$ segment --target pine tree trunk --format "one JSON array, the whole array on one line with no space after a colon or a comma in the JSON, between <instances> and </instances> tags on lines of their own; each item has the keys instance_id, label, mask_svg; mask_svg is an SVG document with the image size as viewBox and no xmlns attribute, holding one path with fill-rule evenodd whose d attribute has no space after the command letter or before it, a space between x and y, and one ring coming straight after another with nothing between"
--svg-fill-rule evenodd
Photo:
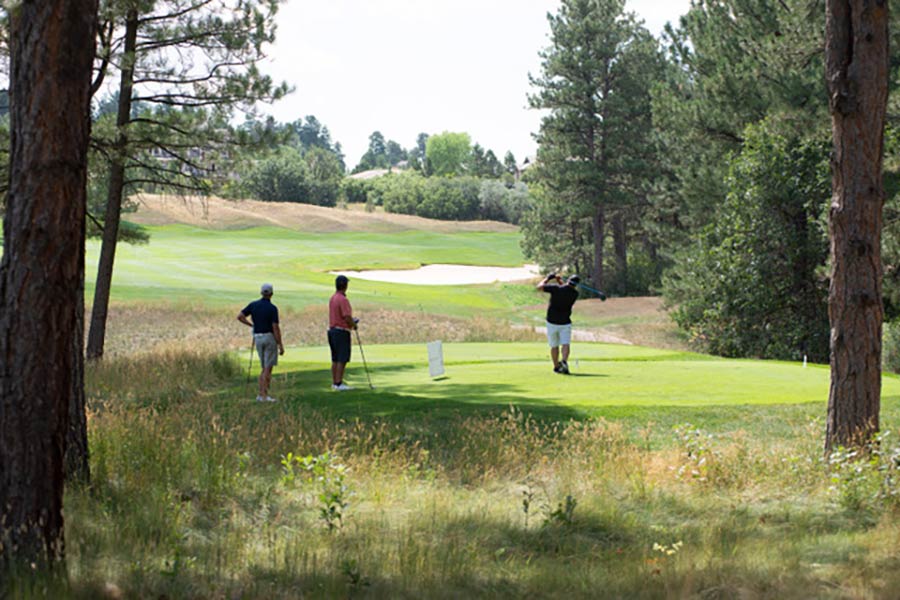
<instances>
[{"instance_id":1,"label":"pine tree trunk","mask_svg":"<svg viewBox=\"0 0 900 600\"><path fill-rule=\"evenodd\" d=\"M643 246L648 255L650 262L653 267L654 278L653 279L653 285L655 286L660 283L663 267L662 261L659 252L659 247L651 238L649 234L644 234L643 239Z\"/></svg>"},{"instance_id":2,"label":"pine tree trunk","mask_svg":"<svg viewBox=\"0 0 900 600\"><path fill-rule=\"evenodd\" d=\"M882 297L881 235L884 194L882 182L883 136L887 96L888 66L888 4L886 0L828 0L826 7L826 68L833 132L832 184L833 192L830 214L831 257L832 269L829 296L829 314L831 325L831 382L827 414L826 449L863 444L879 429L881 375Z\"/></svg>"},{"instance_id":3,"label":"pine tree trunk","mask_svg":"<svg viewBox=\"0 0 900 600\"><path fill-rule=\"evenodd\" d=\"M619 294L624 296L628 294L627 240L626 220L621 213L617 213L613 218L612 222L614 246L615 250L617 289Z\"/></svg>"},{"instance_id":4,"label":"pine tree trunk","mask_svg":"<svg viewBox=\"0 0 900 600\"><path fill-rule=\"evenodd\" d=\"M592 236L594 249L592 282L598 289L604 289L604 272L603 268L605 233L605 215L603 205L599 205L594 208L594 213L591 224L592 226Z\"/></svg>"},{"instance_id":5,"label":"pine tree trunk","mask_svg":"<svg viewBox=\"0 0 900 600\"><path fill-rule=\"evenodd\" d=\"M76 324L72 342L73 362L71 393L69 401L69 420L65 456L65 474L67 482L77 481L83 483L90 483L90 474L84 384L84 317L85 313L84 300L84 246L82 242L79 260L79 288L76 299L77 305L75 309ZM82 220L82 239L84 239L84 224Z\"/></svg>"},{"instance_id":6,"label":"pine tree trunk","mask_svg":"<svg viewBox=\"0 0 900 600\"><path fill-rule=\"evenodd\" d=\"M121 73L117 115L117 136L112 156L100 255L93 302L87 348L87 358L92 360L101 358L104 350L107 319L114 263L120 223L122 201L125 179L125 158L128 142L126 129L131 117L135 49L138 25L138 13L133 9L127 13L124 46L124 53L126 64Z\"/></svg>"},{"instance_id":7,"label":"pine tree trunk","mask_svg":"<svg viewBox=\"0 0 900 600\"><path fill-rule=\"evenodd\" d=\"M84 243L83 228L86 206L86 169L90 122L90 86L95 43L97 0L34 0L18 3L10 13L10 173L4 225L4 252L0 268L0 523L0 571L36 562L39 570L61 564L64 556L63 514L64 458L74 373L79 369L77 353L73 352L80 281L79 256ZM3 584L11 579L0 573L0 597L4 597Z\"/></svg>"}]
</instances>

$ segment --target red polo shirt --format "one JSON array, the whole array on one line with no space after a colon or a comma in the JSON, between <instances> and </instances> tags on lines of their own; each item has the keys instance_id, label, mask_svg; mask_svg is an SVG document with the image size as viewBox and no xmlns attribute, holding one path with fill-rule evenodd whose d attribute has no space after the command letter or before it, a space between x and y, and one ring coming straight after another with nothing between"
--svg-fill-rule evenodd
<instances>
[{"instance_id":1,"label":"red polo shirt","mask_svg":"<svg viewBox=\"0 0 900 600\"><path fill-rule=\"evenodd\" d=\"M343 291L336 291L329 300L329 328L337 327L342 329L349 330L347 318L352 318L352 312L350 303Z\"/></svg>"}]
</instances>

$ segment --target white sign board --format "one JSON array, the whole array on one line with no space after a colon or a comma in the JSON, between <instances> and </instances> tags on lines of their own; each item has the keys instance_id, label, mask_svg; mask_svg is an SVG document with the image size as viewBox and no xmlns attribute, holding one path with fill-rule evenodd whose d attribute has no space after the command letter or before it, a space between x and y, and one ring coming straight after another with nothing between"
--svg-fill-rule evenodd
<instances>
[{"instance_id":1,"label":"white sign board","mask_svg":"<svg viewBox=\"0 0 900 600\"><path fill-rule=\"evenodd\" d=\"M444 374L444 369L442 349L442 341L435 341L427 343L429 370L429 375L433 378Z\"/></svg>"}]
</instances>

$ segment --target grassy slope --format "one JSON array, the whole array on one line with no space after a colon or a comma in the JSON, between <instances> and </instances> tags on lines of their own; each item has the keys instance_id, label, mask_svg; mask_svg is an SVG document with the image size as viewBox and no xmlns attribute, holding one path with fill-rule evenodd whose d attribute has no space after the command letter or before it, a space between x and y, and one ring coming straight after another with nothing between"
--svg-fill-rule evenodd
<instances>
[{"instance_id":1,"label":"grassy slope","mask_svg":"<svg viewBox=\"0 0 900 600\"><path fill-rule=\"evenodd\" d=\"M412 231L389 234L350 232L322 234L302 233L280 228L257 228L235 231L218 231L179 225L150 227L151 242L144 246L121 245L117 251L113 288L113 301L198 300L207 305L235 305L253 297L262 281L275 283L278 300L286 306L297 308L327 299L333 289L333 277L328 270L378 268L413 268L423 264L453 261L460 264L518 266L523 262L516 233L468 233L446 234ZM352 283L355 300L404 309L412 308L447 314L458 314L470 309L502 309L508 305L491 292L497 286L412 286L359 280ZM100 244L91 241L88 245L88 294L92 290Z\"/></svg>"},{"instance_id":2,"label":"grassy slope","mask_svg":"<svg viewBox=\"0 0 900 600\"><path fill-rule=\"evenodd\" d=\"M139 211L127 214L127 218L141 225L157 225L180 224L215 230L233 230L257 227L273 226L301 232L318 233L346 232L395 233L406 231L425 231L435 233L481 232L516 232L516 226L494 221L470 221L460 222L435 220L409 215L386 213L380 208L371 213L362 205L355 204L339 209L335 209L304 204L263 202L248 200L233 201L216 198L183 198L144 194L136 197Z\"/></svg>"}]
</instances>

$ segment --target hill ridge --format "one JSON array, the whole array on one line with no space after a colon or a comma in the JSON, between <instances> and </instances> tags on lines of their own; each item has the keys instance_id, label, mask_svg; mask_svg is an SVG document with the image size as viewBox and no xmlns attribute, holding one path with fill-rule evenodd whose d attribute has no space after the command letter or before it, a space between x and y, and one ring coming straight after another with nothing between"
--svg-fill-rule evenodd
<instances>
[{"instance_id":1,"label":"hill ridge","mask_svg":"<svg viewBox=\"0 0 900 600\"><path fill-rule=\"evenodd\" d=\"M131 197L138 205L138 211L127 215L127 220L142 225L159 225L182 224L217 230L241 229L262 226L273 226L298 231L323 233L344 232L397 233L407 231L424 231L442 233L467 232L516 232L519 228L510 224L493 221L440 221L416 216L387 213L380 209L375 212L367 212L362 205L351 205L347 208L331 208L297 203L265 202L250 200L232 200L215 197L182 196L150 194L139 194Z\"/></svg>"}]
</instances>

